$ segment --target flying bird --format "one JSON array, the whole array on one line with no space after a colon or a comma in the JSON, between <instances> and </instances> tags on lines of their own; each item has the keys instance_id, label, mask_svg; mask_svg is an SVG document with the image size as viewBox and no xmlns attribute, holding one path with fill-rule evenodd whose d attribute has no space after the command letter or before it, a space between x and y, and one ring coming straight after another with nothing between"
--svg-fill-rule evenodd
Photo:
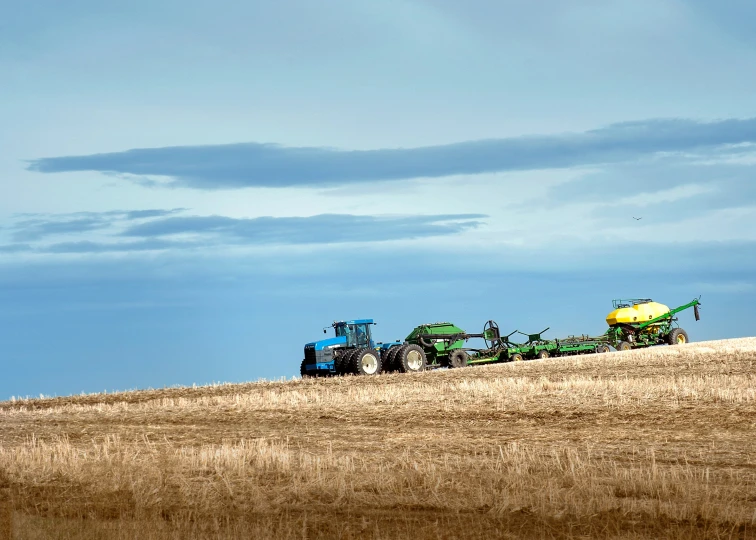
<instances>
[{"instance_id":1,"label":"flying bird","mask_svg":"<svg viewBox=\"0 0 756 540\"><path fill-rule=\"evenodd\" d=\"M634 217L633 215L633 219L636 220L640 220L643 218L641 217Z\"/></svg>"}]
</instances>

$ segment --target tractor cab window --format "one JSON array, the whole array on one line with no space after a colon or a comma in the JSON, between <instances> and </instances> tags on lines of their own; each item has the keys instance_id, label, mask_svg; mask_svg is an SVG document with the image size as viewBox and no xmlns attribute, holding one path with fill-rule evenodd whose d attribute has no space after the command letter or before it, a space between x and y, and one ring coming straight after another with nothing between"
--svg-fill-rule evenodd
<instances>
[{"instance_id":1,"label":"tractor cab window","mask_svg":"<svg viewBox=\"0 0 756 540\"><path fill-rule=\"evenodd\" d=\"M335 333L337 337L345 336L347 339L347 347L370 347L370 331L369 324L365 323L362 324L343 324L336 326Z\"/></svg>"},{"instance_id":2,"label":"tractor cab window","mask_svg":"<svg viewBox=\"0 0 756 540\"><path fill-rule=\"evenodd\" d=\"M335 327L335 335L338 337L346 336L348 344L351 340L350 337L352 333L351 329L346 324L342 324Z\"/></svg>"},{"instance_id":3,"label":"tractor cab window","mask_svg":"<svg viewBox=\"0 0 756 540\"><path fill-rule=\"evenodd\" d=\"M369 324L363 323L364 324L349 325L354 327L355 335L355 342L356 346L361 347L370 347L370 331Z\"/></svg>"}]
</instances>

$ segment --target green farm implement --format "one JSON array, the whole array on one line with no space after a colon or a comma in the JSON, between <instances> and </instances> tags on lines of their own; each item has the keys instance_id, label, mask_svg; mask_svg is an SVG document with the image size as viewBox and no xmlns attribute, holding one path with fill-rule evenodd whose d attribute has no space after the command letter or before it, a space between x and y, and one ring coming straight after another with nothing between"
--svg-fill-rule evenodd
<instances>
[{"instance_id":1,"label":"green farm implement","mask_svg":"<svg viewBox=\"0 0 756 540\"><path fill-rule=\"evenodd\" d=\"M609 328L605 335L606 341L619 351L627 350L663 344L677 345L686 344L689 340L687 332L678 326L676 314L688 309L693 308L696 321L700 320L700 299L694 299L688 303L673 309L648 299L634 299L630 300L613 300L614 309L607 317Z\"/></svg>"},{"instance_id":2,"label":"green farm implement","mask_svg":"<svg viewBox=\"0 0 756 540\"><path fill-rule=\"evenodd\" d=\"M469 365L517 361L610 352L612 347L619 351L664 344L677 345L688 343L688 335L677 323L677 314L693 307L696 321L700 319L699 298L673 309L648 299L613 300L614 309L606 318L609 328L604 334L594 337L583 335L557 339L544 338L548 328L534 334L527 334L516 330L507 335L502 335L497 324L493 320L486 321L482 333L469 333L449 321L418 325L404 340L389 343L375 342L372 337L371 326L375 324L372 319L363 319L333 322L335 337L306 344L300 372L302 376L371 375L394 371L408 373L439 367L460 368ZM469 339L482 339L485 344L483 348L465 347ZM520 342L512 340L515 335L522 336Z\"/></svg>"},{"instance_id":3,"label":"green farm implement","mask_svg":"<svg viewBox=\"0 0 756 540\"><path fill-rule=\"evenodd\" d=\"M507 335L486 343L489 346L485 349L468 349L469 359L468 364L480 364L529 360L575 355L610 352L610 348L604 340L591 338L584 336L579 337L573 336L562 339L548 339L543 336L550 328L546 328L540 332L533 334L526 334L517 330ZM522 342L516 342L511 339L516 333L528 339Z\"/></svg>"},{"instance_id":4,"label":"green farm implement","mask_svg":"<svg viewBox=\"0 0 756 540\"><path fill-rule=\"evenodd\" d=\"M396 344L382 350L383 367L384 371L396 371L396 358L403 357L403 347L410 347L422 357L421 363L428 368L444 367L458 368L470 365L540 359L572 355L602 353L611 351L605 338L592 338L585 336L573 336L562 339L547 339L543 335L549 328L535 334L525 334L517 330L503 337L498 326L494 321L489 320L481 333L471 334L451 323L446 322L426 324L416 327L406 338L403 346ZM486 348L465 348L465 342L472 338L483 338ZM515 333L524 336L526 341L519 343L511 340ZM408 371L399 366L399 371Z\"/></svg>"}]
</instances>

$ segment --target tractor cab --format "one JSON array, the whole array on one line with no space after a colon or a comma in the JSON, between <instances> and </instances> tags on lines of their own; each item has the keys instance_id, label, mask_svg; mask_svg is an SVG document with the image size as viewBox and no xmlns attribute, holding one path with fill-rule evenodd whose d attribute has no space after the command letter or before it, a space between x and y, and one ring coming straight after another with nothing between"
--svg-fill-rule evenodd
<instances>
[{"instance_id":1,"label":"tractor cab","mask_svg":"<svg viewBox=\"0 0 756 540\"><path fill-rule=\"evenodd\" d=\"M346 348L375 348L375 344L371 335L371 325L375 324L372 319L361 319L359 320L334 322L332 326L334 327L336 337L346 337Z\"/></svg>"}]
</instances>

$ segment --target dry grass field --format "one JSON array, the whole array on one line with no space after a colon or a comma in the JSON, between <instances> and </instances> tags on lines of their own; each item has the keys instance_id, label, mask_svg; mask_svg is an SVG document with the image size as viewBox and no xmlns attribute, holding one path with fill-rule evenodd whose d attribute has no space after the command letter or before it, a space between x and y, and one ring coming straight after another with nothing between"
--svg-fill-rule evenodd
<instances>
[{"instance_id":1,"label":"dry grass field","mask_svg":"<svg viewBox=\"0 0 756 540\"><path fill-rule=\"evenodd\" d=\"M422 373L206 386L0 402L0 494L12 515L13 539L167 538L588 538L756 538L756 337L646 350Z\"/></svg>"}]
</instances>

